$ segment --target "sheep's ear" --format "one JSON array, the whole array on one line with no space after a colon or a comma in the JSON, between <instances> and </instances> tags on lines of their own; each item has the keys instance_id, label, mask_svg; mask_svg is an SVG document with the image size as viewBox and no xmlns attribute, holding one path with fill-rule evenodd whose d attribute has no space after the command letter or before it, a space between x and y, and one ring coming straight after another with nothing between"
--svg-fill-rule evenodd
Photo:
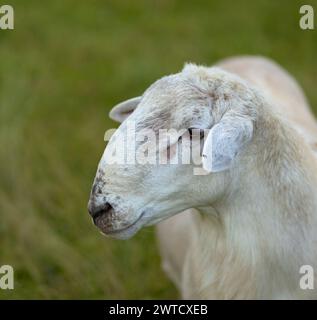
<instances>
[{"instance_id":1,"label":"sheep's ear","mask_svg":"<svg viewBox=\"0 0 317 320\"><path fill-rule=\"evenodd\" d=\"M141 100L141 97L136 97L122 102L113 107L109 114L109 117L114 120L121 123L122 122L129 116L130 116L137 106Z\"/></svg>"},{"instance_id":2,"label":"sheep's ear","mask_svg":"<svg viewBox=\"0 0 317 320\"><path fill-rule=\"evenodd\" d=\"M239 153L246 143L250 141L252 137L253 127L252 120L241 117L235 116L224 117L224 118L209 131L203 149L203 153L202 164L204 169L208 172L220 172L230 168L235 157Z\"/></svg>"}]
</instances>

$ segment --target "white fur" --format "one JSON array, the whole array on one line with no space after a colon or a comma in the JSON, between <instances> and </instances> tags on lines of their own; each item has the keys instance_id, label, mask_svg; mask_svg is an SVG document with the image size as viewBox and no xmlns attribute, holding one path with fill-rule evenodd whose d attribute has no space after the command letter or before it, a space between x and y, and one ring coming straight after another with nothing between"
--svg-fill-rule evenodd
<instances>
[{"instance_id":1,"label":"white fur","mask_svg":"<svg viewBox=\"0 0 317 320\"><path fill-rule=\"evenodd\" d=\"M95 182L101 191L101 195L91 194L91 201L110 201L115 209L113 229L118 225L128 225L137 221L133 228L114 235L120 238L130 237L143 226L159 222L157 231L164 268L181 291L182 297L214 299L251 298L287 299L294 298L316 298L316 290L303 290L299 289L300 265L310 264L317 269L317 164L314 151L317 135L317 127L301 90L293 78L275 64L267 59L252 57L238 57L218 63L220 69L187 65L181 73L163 78L148 89L130 118L140 125L146 124L150 127L177 127L188 126L217 129L216 138L222 140L215 152L225 152L229 160L225 162L215 161L214 171L208 160L204 167L216 173L203 176L192 176L192 170L182 166L159 166L154 168L149 166L106 166L101 160ZM224 133L231 145L228 149L223 143ZM204 150L208 155L208 144Z\"/></svg>"}]
</instances>

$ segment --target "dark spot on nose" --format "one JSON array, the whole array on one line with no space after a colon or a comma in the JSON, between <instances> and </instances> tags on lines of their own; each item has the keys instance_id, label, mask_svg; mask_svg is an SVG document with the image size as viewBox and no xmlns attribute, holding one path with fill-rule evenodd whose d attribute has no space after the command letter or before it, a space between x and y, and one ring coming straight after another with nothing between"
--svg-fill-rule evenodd
<instances>
[{"instance_id":1,"label":"dark spot on nose","mask_svg":"<svg viewBox=\"0 0 317 320\"><path fill-rule=\"evenodd\" d=\"M102 194L102 190L99 184L95 183L97 184L94 184L92 190L92 194Z\"/></svg>"},{"instance_id":2,"label":"dark spot on nose","mask_svg":"<svg viewBox=\"0 0 317 320\"><path fill-rule=\"evenodd\" d=\"M100 206L96 206L93 202L90 202L88 206L88 210L90 215L91 215L94 220L98 218L99 216L110 213L111 209L112 211L112 206L107 202Z\"/></svg>"}]
</instances>

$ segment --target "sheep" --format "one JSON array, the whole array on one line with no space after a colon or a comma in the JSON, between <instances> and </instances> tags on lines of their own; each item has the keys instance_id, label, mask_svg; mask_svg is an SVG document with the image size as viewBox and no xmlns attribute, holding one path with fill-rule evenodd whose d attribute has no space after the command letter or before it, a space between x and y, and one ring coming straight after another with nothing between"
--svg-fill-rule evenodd
<instances>
[{"instance_id":1,"label":"sheep","mask_svg":"<svg viewBox=\"0 0 317 320\"><path fill-rule=\"evenodd\" d=\"M180 73L161 78L146 90L142 97L131 99L114 107L110 114L113 119L123 122L117 132L124 130L128 120L136 122L136 130L168 128L193 127L211 129L203 142L202 165L206 175L193 175L191 165L147 165L109 164L107 160L110 141L100 161L90 197L88 208L96 226L105 234L120 239L130 238L144 226L157 224L157 235L164 268L181 293L182 298L209 299L272 299L317 298L316 290L302 290L299 285L300 275L299 270L302 265L316 266L317 260L316 240L317 236L317 162L315 154L317 127L302 90L291 76L274 62L262 57L237 57L227 59L210 68L187 63ZM169 147L169 153L173 155L173 148L183 140L174 142Z\"/></svg>"}]
</instances>

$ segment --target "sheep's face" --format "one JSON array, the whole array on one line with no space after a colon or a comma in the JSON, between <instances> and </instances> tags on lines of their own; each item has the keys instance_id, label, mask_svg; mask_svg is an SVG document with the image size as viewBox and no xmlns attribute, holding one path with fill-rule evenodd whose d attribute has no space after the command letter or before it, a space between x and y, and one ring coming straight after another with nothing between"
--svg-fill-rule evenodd
<instances>
[{"instance_id":1,"label":"sheep's face","mask_svg":"<svg viewBox=\"0 0 317 320\"><path fill-rule=\"evenodd\" d=\"M226 181L224 172L208 174L201 166L204 141L209 129L213 127L228 109L228 94L216 89L221 84L214 81L215 90L210 93L209 82L202 85L205 75L197 66L197 75L191 77L192 72L186 70L181 73L165 77L154 83L137 101L135 110L121 125L109 142L99 165L90 198L89 209L95 223L104 234L123 239L130 237L145 225L150 225L189 208L205 206L211 203L224 192ZM123 110L116 111L128 114L127 106L123 106ZM218 70L222 78L224 72ZM191 66L186 69L195 68Z\"/></svg>"}]
</instances>

